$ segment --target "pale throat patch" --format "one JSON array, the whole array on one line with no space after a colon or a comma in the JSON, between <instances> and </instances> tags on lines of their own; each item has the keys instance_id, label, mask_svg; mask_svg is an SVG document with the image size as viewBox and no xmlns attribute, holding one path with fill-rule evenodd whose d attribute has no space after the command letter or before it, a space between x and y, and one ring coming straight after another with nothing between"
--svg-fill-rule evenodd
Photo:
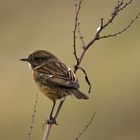
<instances>
[{"instance_id":1,"label":"pale throat patch","mask_svg":"<svg viewBox=\"0 0 140 140\"><path fill-rule=\"evenodd\" d=\"M30 63L28 63L29 66L31 70L34 70L35 70L43 66L44 64L44 63L38 66L37 66L33 69L32 68Z\"/></svg>"},{"instance_id":2,"label":"pale throat patch","mask_svg":"<svg viewBox=\"0 0 140 140\"><path fill-rule=\"evenodd\" d=\"M29 62L28 64L29 66L32 71L32 69L31 64Z\"/></svg>"}]
</instances>

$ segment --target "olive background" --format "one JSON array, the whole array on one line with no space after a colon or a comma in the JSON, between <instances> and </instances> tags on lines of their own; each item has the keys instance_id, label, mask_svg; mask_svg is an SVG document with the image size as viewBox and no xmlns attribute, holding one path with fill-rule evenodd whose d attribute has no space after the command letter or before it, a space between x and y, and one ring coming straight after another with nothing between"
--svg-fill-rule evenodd
<instances>
[{"instance_id":1,"label":"olive background","mask_svg":"<svg viewBox=\"0 0 140 140\"><path fill-rule=\"evenodd\" d=\"M42 126L44 122L48 117L53 103L40 92L32 79L32 73L27 64L18 60L21 58L26 57L35 50L44 49L53 53L73 69L73 65L76 64L73 53L73 38L72 33L74 26L74 5L73 0L0 0L0 86L0 140L28 140L28 134L31 123L32 115L36 92L39 97L37 106L36 121L32 135L32 140L41 140L43 135ZM87 123L96 110L96 115L93 122L84 135L81 136L81 140L140 140L140 54L140 18L126 32L118 36L98 41L89 49L84 58L81 65L86 69L90 80L92 84L92 92L89 94L90 100L78 100L70 96L67 98L59 115L57 121L59 125L52 128L49 140L70 140L74 139ZM93 38L100 23L100 18L103 17L105 21L109 18L113 8L117 2L116 0L84 0L82 6L80 15L81 31L84 37L85 42L87 43ZM104 34L108 34L120 31L122 29L133 19L140 10L140 0L135 0L131 5L117 16L113 24L102 33ZM84 79L83 73L79 71L77 74L80 84L80 89L87 94L88 87ZM81 42L78 40L78 51L81 52Z\"/></svg>"}]
</instances>

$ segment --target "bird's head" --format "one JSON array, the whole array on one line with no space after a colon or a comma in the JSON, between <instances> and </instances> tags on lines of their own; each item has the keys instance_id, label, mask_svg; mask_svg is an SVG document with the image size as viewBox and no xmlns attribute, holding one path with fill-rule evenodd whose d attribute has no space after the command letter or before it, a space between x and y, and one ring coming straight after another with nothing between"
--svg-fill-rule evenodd
<instances>
[{"instance_id":1,"label":"bird's head","mask_svg":"<svg viewBox=\"0 0 140 140\"><path fill-rule=\"evenodd\" d=\"M55 59L57 59L54 55L47 51L43 50L39 50L35 51L32 53L26 58L19 59L22 61L25 61L29 63L30 64L32 69L35 69L40 66L46 63L50 60Z\"/></svg>"}]
</instances>

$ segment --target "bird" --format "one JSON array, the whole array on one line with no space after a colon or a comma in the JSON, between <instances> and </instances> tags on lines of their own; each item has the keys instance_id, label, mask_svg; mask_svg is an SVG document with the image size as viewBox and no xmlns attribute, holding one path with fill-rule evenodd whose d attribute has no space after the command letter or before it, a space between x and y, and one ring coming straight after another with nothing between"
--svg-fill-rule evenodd
<instances>
[{"instance_id":1,"label":"bird","mask_svg":"<svg viewBox=\"0 0 140 140\"><path fill-rule=\"evenodd\" d=\"M50 116L50 120L54 119L53 118L53 111L55 107L56 101L58 99L62 99L62 98L67 96L68 95L73 95L78 99L88 99L89 97L78 89L80 88L78 80L76 77L76 76L69 66L68 66L65 64L53 54L48 51L44 50L37 50L33 52L27 57L19 60L28 62L33 72L33 78L36 84L42 93L46 96L53 102L53 106L51 110Z\"/></svg>"}]
</instances>

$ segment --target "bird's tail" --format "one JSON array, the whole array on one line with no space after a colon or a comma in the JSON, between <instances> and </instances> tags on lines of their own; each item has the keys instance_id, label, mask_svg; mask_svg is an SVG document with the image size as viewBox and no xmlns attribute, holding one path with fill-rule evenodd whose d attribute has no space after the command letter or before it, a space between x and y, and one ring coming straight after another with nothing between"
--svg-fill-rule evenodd
<instances>
[{"instance_id":1,"label":"bird's tail","mask_svg":"<svg viewBox=\"0 0 140 140\"><path fill-rule=\"evenodd\" d=\"M78 99L87 99L90 98L79 90L77 89L72 89L72 91L71 91L74 96Z\"/></svg>"}]
</instances>

